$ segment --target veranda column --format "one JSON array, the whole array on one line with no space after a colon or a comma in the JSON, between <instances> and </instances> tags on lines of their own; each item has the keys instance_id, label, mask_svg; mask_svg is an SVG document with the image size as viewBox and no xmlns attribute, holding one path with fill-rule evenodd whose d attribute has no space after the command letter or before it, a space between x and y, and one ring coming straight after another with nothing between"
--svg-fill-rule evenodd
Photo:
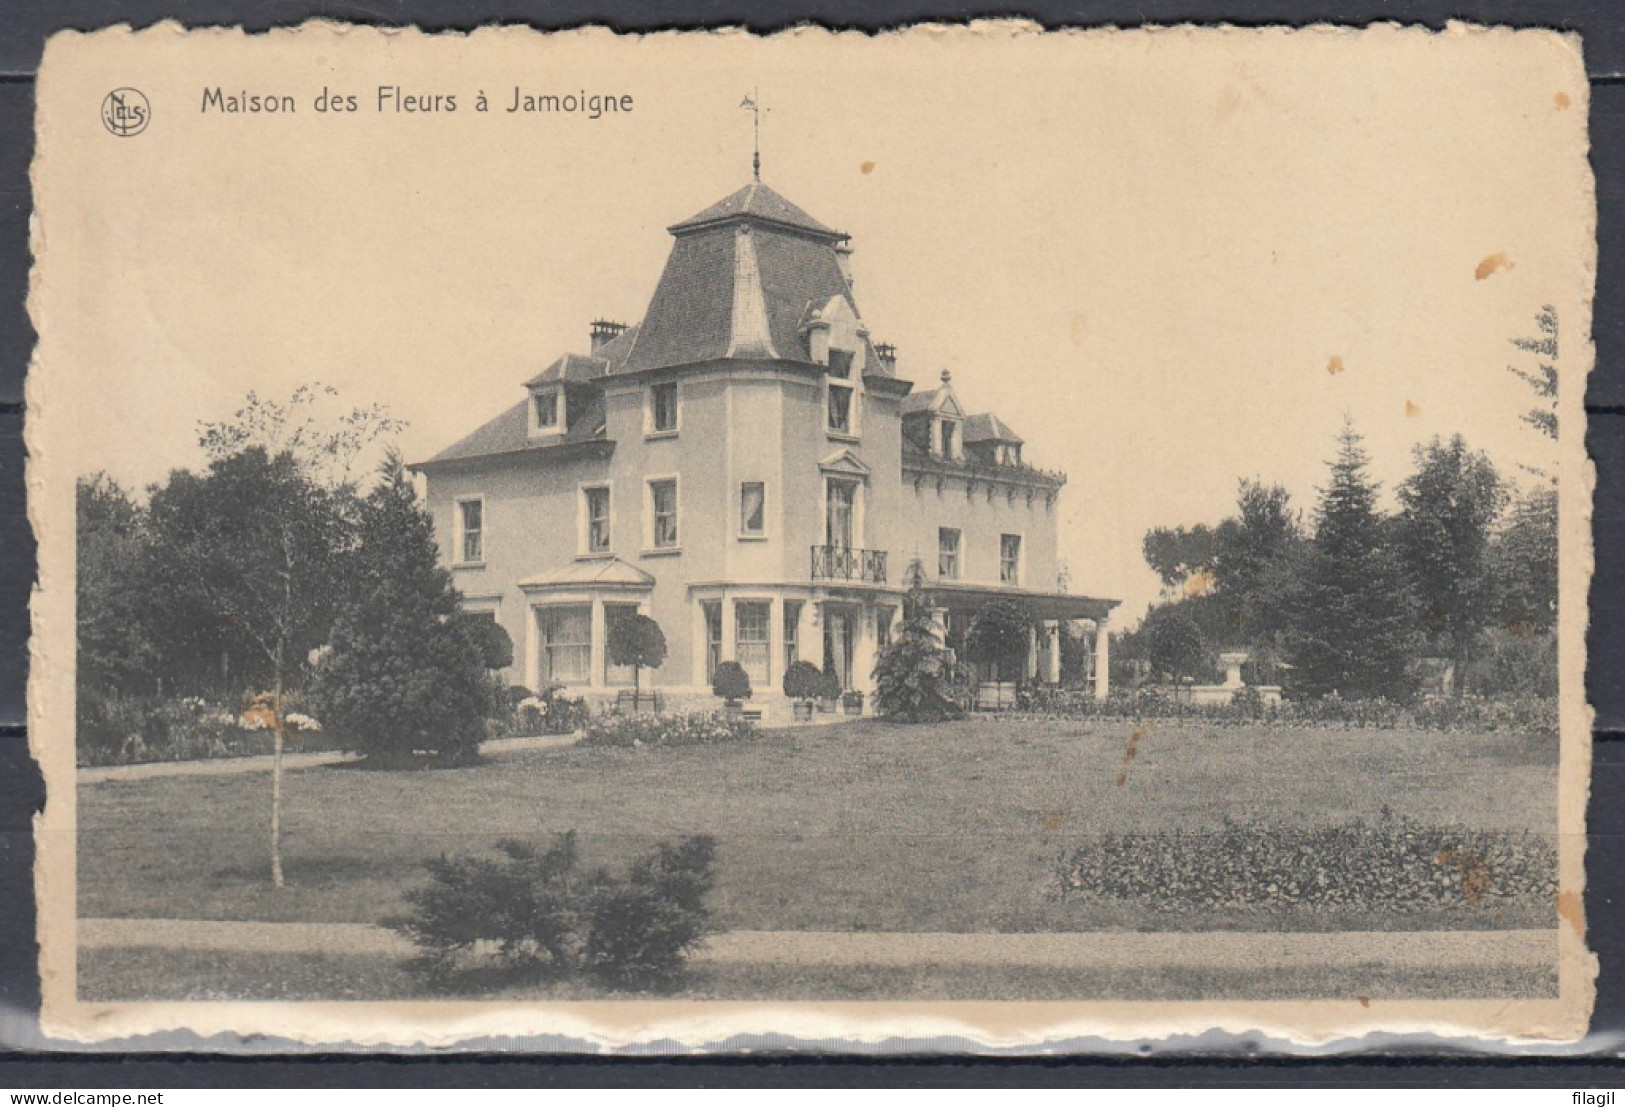
<instances>
[{"instance_id":1,"label":"veranda column","mask_svg":"<svg viewBox=\"0 0 1625 1107\"><path fill-rule=\"evenodd\" d=\"M854 688L871 697L873 692L873 672L877 649L876 629L877 621L874 606L867 604L858 609L856 617L858 623L852 663Z\"/></svg>"},{"instance_id":2,"label":"veranda column","mask_svg":"<svg viewBox=\"0 0 1625 1107\"><path fill-rule=\"evenodd\" d=\"M1047 642L1045 682L1056 687L1061 683L1061 623L1057 619L1046 623Z\"/></svg>"},{"instance_id":3,"label":"veranda column","mask_svg":"<svg viewBox=\"0 0 1625 1107\"><path fill-rule=\"evenodd\" d=\"M722 620L721 661L737 661L736 644L735 599L731 594L723 596L721 614Z\"/></svg>"},{"instance_id":4,"label":"veranda column","mask_svg":"<svg viewBox=\"0 0 1625 1107\"><path fill-rule=\"evenodd\" d=\"M1028 645L1025 678L1025 682L1029 684L1037 679L1039 668L1037 624L1030 622L1028 628Z\"/></svg>"},{"instance_id":5,"label":"veranda column","mask_svg":"<svg viewBox=\"0 0 1625 1107\"><path fill-rule=\"evenodd\" d=\"M606 662L607 652L605 607L601 597L594 597L591 604L589 660L590 668L588 686L594 689L600 689L606 686Z\"/></svg>"},{"instance_id":6,"label":"veranda column","mask_svg":"<svg viewBox=\"0 0 1625 1107\"><path fill-rule=\"evenodd\" d=\"M1096 637L1094 655L1095 677L1095 699L1104 700L1109 694L1109 615L1103 614L1096 618Z\"/></svg>"}]
</instances>

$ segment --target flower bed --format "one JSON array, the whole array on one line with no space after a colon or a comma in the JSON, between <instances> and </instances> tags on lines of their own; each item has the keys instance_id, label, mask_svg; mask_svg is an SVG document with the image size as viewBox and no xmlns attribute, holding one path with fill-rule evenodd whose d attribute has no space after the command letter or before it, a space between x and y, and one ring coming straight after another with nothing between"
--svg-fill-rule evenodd
<instances>
[{"instance_id":1,"label":"flower bed","mask_svg":"<svg viewBox=\"0 0 1625 1107\"><path fill-rule=\"evenodd\" d=\"M239 715L197 697L172 698L152 696L86 695L77 709L77 763L86 767L153 762L241 757L270 754L275 745L268 709L254 707ZM292 710L284 716L288 727L288 751L305 751L328 748L316 719Z\"/></svg>"},{"instance_id":2,"label":"flower bed","mask_svg":"<svg viewBox=\"0 0 1625 1107\"><path fill-rule=\"evenodd\" d=\"M1267 704L1254 688L1242 688L1229 705L1199 705L1183 702L1158 687L1111 694L1104 702L1083 691L1044 689L1022 691L1017 706L1020 712L1045 717L1076 719L1102 718L1117 719L1192 719L1219 726L1269 724L1365 729L1415 728L1428 730L1509 731L1555 736L1558 730L1558 708L1555 698L1529 696L1492 699L1468 696L1460 700L1428 700L1408 705L1385 699L1347 700L1334 695L1313 699L1290 699L1277 704Z\"/></svg>"},{"instance_id":3,"label":"flower bed","mask_svg":"<svg viewBox=\"0 0 1625 1107\"><path fill-rule=\"evenodd\" d=\"M1536 834L1430 826L1386 814L1378 820L1307 829L1227 821L1218 833L1107 834L1071 851L1061 860L1058 880L1060 896L1114 898L1166 910L1261 909L1301 907L1316 911L1352 909L1415 913L1455 907L1490 908L1510 900L1550 904L1557 891L1557 859L1554 842Z\"/></svg>"},{"instance_id":4,"label":"flower bed","mask_svg":"<svg viewBox=\"0 0 1625 1107\"><path fill-rule=\"evenodd\" d=\"M583 728L580 744L586 746L621 747L682 746L724 743L755 737L758 732L757 724L741 718L729 718L717 712L662 715L599 716Z\"/></svg>"}]
</instances>

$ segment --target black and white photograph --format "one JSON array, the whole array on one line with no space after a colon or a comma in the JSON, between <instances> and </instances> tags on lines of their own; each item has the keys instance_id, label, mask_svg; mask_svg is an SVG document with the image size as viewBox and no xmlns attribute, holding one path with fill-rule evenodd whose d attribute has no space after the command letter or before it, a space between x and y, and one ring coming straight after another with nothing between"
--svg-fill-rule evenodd
<instances>
[{"instance_id":1,"label":"black and white photograph","mask_svg":"<svg viewBox=\"0 0 1625 1107\"><path fill-rule=\"evenodd\" d=\"M1581 43L1557 33L1468 27L1055 32L1001 22L866 35L484 31L445 36L318 24L256 36L161 27L56 35L39 76L28 485L39 545L29 729L49 795L37 836L47 1031L86 1042L175 1029L322 1044L445 1045L496 1034L544 1048L713 1047L746 1034L831 1048L886 1039L979 1050L1228 1030L1315 1044L1378 1031L1561 1042L1585 1033L1595 972L1581 908L1590 721L1583 690L1591 474L1583 443L1595 251Z\"/></svg>"}]
</instances>

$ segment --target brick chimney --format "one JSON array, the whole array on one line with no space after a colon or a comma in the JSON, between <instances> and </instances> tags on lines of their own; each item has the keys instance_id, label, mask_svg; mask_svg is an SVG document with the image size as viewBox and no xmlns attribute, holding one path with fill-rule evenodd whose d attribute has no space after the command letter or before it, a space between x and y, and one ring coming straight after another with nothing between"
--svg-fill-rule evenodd
<instances>
[{"instance_id":1,"label":"brick chimney","mask_svg":"<svg viewBox=\"0 0 1625 1107\"><path fill-rule=\"evenodd\" d=\"M627 329L627 324L598 319L591 324L590 334L591 338L590 352L596 354L605 345L612 341Z\"/></svg>"}]
</instances>

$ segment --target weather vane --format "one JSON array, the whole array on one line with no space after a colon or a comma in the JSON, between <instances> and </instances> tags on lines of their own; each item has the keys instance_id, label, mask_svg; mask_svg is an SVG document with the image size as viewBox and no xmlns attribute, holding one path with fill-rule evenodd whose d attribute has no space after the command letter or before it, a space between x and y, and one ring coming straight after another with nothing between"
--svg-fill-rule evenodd
<instances>
[{"instance_id":1,"label":"weather vane","mask_svg":"<svg viewBox=\"0 0 1625 1107\"><path fill-rule=\"evenodd\" d=\"M759 87L744 98L740 106L753 112L753 177L756 181L760 181L761 158L760 153L760 118L763 109L759 108Z\"/></svg>"}]
</instances>

